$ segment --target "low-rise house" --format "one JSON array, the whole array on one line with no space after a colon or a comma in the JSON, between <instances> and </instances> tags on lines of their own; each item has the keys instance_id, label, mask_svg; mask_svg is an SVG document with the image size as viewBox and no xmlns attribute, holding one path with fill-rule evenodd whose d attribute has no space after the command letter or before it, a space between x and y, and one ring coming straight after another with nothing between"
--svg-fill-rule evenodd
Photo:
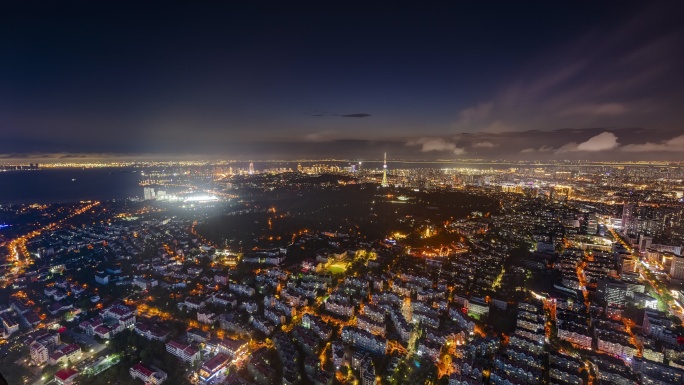
<instances>
[{"instance_id":1,"label":"low-rise house","mask_svg":"<svg viewBox=\"0 0 684 385\"><path fill-rule=\"evenodd\" d=\"M154 370L146 367L140 363L130 368L129 372L132 378L142 380L146 384L154 385L158 385L164 382L167 378L167 374L160 370L155 368Z\"/></svg>"}]
</instances>

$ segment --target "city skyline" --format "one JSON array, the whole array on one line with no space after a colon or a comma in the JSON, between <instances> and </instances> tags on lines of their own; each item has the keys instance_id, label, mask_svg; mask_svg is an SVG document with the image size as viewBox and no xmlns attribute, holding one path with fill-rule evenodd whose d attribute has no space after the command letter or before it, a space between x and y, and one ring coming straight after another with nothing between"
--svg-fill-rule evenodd
<instances>
[{"instance_id":1,"label":"city skyline","mask_svg":"<svg viewBox=\"0 0 684 385\"><path fill-rule=\"evenodd\" d=\"M199 158L228 159L375 158L385 150L403 159L618 160L678 160L684 147L684 130L681 125L684 78L678 70L684 62L680 47L684 42L680 3L621 2L557 4L529 3L463 4L447 7L429 6L326 4L312 7L275 5L267 8L249 4L203 5L148 3L65 7L32 3L11 6L6 14L15 16L1 26L8 55L1 65L0 112L4 118L0 130L0 160L51 161L67 159Z\"/></svg>"},{"instance_id":2,"label":"city skyline","mask_svg":"<svg viewBox=\"0 0 684 385\"><path fill-rule=\"evenodd\" d=\"M625 384L680 384L684 378L684 307L684 209L683 167L672 163L560 162L448 166L426 162L416 167L385 161L379 162L216 162L145 162L94 169L88 167L10 167L0 174L0 256L4 262L0 282L0 370L9 383L90 385L137 382L197 385L302 383L323 384L435 384L478 385L520 382L600 385L607 376Z\"/></svg>"}]
</instances>

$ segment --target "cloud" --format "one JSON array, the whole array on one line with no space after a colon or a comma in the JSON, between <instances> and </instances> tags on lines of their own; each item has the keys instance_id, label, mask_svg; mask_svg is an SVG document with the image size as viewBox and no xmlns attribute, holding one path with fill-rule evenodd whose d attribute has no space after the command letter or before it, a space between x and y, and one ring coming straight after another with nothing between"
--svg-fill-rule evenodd
<instances>
[{"instance_id":1,"label":"cloud","mask_svg":"<svg viewBox=\"0 0 684 385\"><path fill-rule=\"evenodd\" d=\"M684 118L684 111L672 100L681 100L684 95L680 70L684 64L684 55L675 52L684 42L684 35L680 21L683 7L672 9L653 4L640 7L609 29L598 25L571 39L558 44L553 48L530 59L489 95L481 96L492 103L473 105L461 112L459 123L466 123L456 127L462 131L477 132L502 132L501 128L493 124L487 127L492 122L505 122L516 129L527 129L547 131L564 127L634 127L635 122L650 130L670 130L671 136L678 135L672 128ZM537 144L527 144L524 148L539 149ZM656 138L648 138L654 143L658 143ZM555 149L562 146L554 142ZM474 117L485 116L479 121Z\"/></svg>"},{"instance_id":2,"label":"cloud","mask_svg":"<svg viewBox=\"0 0 684 385\"><path fill-rule=\"evenodd\" d=\"M658 143L648 142L641 144L633 144L627 145L622 148L622 151L631 152L680 152L684 151L684 135L680 135L671 139L659 142Z\"/></svg>"},{"instance_id":3,"label":"cloud","mask_svg":"<svg viewBox=\"0 0 684 385\"><path fill-rule=\"evenodd\" d=\"M81 158L87 158L88 156L84 154L67 154L59 156L59 159L64 159Z\"/></svg>"},{"instance_id":4,"label":"cloud","mask_svg":"<svg viewBox=\"0 0 684 385\"><path fill-rule=\"evenodd\" d=\"M578 150L577 151L578 144L575 142L571 142L562 146L556 150L556 152L561 153L573 152L577 152Z\"/></svg>"},{"instance_id":5,"label":"cloud","mask_svg":"<svg viewBox=\"0 0 684 385\"><path fill-rule=\"evenodd\" d=\"M477 158L520 160L541 160L632 161L638 160L679 161L684 153L676 148L678 141L684 140L673 138L684 135L684 131L658 130L637 127L627 128L597 127L580 129L570 128L547 131L527 130L493 134L480 132L446 136L431 135L403 138L378 136L371 139L352 139L348 129L320 128L301 132L298 136L273 136L272 141L236 141L224 142L217 140L215 146L207 148L206 144L195 146L188 143L183 147L169 147L166 152L146 152L128 148L124 151L93 153L84 153L88 158L71 158L75 162L93 161L164 160L228 160L254 159L254 154L260 154L261 159L324 159L334 157L340 159L377 159L385 150L393 159L400 155L405 160L417 160L455 158L465 158L478 151ZM59 162L59 157L74 154L84 155L78 149L65 147L64 151L55 152L4 151L0 140L0 163ZM619 146L611 151L576 151L579 144L607 131L614 133L618 138ZM476 143L489 142L495 144L494 148L474 147ZM562 146L564 152L557 152Z\"/></svg>"},{"instance_id":6,"label":"cloud","mask_svg":"<svg viewBox=\"0 0 684 385\"><path fill-rule=\"evenodd\" d=\"M587 67L587 60L576 61L576 58L574 63L568 64L566 63L572 60L563 61L560 67L556 62L551 65L547 64L535 64L541 66L545 70L531 73L509 86L505 89L501 98L501 104L508 108L517 108L521 103L526 104L532 101L538 100L556 92L565 85Z\"/></svg>"},{"instance_id":7,"label":"cloud","mask_svg":"<svg viewBox=\"0 0 684 385\"><path fill-rule=\"evenodd\" d=\"M610 132L604 132L591 138L584 142L578 144L575 142L571 142L564 145L557 150L558 153L569 152L595 152L612 150L618 147L617 136Z\"/></svg>"},{"instance_id":8,"label":"cloud","mask_svg":"<svg viewBox=\"0 0 684 385\"><path fill-rule=\"evenodd\" d=\"M619 146L616 135L610 132L603 132L578 145L577 148L578 151L601 151L610 150L615 148Z\"/></svg>"},{"instance_id":9,"label":"cloud","mask_svg":"<svg viewBox=\"0 0 684 385\"><path fill-rule=\"evenodd\" d=\"M480 103L476 106L465 109L461 111L459 115L460 119L460 123L467 125L471 124L471 123L483 120L490 116L493 106L493 102L488 102L486 103Z\"/></svg>"},{"instance_id":10,"label":"cloud","mask_svg":"<svg viewBox=\"0 0 684 385\"><path fill-rule=\"evenodd\" d=\"M371 114L363 113L353 113L355 114L352 114L338 115L342 117L359 118L364 118L373 116Z\"/></svg>"},{"instance_id":11,"label":"cloud","mask_svg":"<svg viewBox=\"0 0 684 385\"><path fill-rule=\"evenodd\" d=\"M335 132L335 130L325 130L323 131L311 133L305 135L304 138L306 141L315 142L321 142L330 141L333 139L332 136Z\"/></svg>"},{"instance_id":12,"label":"cloud","mask_svg":"<svg viewBox=\"0 0 684 385\"><path fill-rule=\"evenodd\" d=\"M478 142L474 144L473 143L473 147L480 148L492 148L498 146L498 145L491 142L485 141L483 142Z\"/></svg>"},{"instance_id":13,"label":"cloud","mask_svg":"<svg viewBox=\"0 0 684 385\"><path fill-rule=\"evenodd\" d=\"M414 146L421 145L421 152L426 152L439 151L437 152L450 151L456 155L460 155L465 153L465 149L458 147L456 143L449 142L444 139L440 138L431 138L425 137L409 141L410 142L405 143L410 146Z\"/></svg>"},{"instance_id":14,"label":"cloud","mask_svg":"<svg viewBox=\"0 0 684 385\"><path fill-rule=\"evenodd\" d=\"M533 148L526 148L522 150L521 149L521 153L527 153L546 152L550 152L554 150L553 148L549 146L544 145L537 149Z\"/></svg>"},{"instance_id":15,"label":"cloud","mask_svg":"<svg viewBox=\"0 0 684 385\"><path fill-rule=\"evenodd\" d=\"M521 151L520 152L524 154L526 153L537 152L549 152L554 151L552 147L545 145L542 146L538 148L526 148Z\"/></svg>"},{"instance_id":16,"label":"cloud","mask_svg":"<svg viewBox=\"0 0 684 385\"><path fill-rule=\"evenodd\" d=\"M501 133L514 131L514 127L513 127L498 120L480 130L482 131L480 132L489 133Z\"/></svg>"},{"instance_id":17,"label":"cloud","mask_svg":"<svg viewBox=\"0 0 684 385\"><path fill-rule=\"evenodd\" d=\"M335 116L335 117L358 118L365 118L370 117L373 115L366 113L360 113L344 114L330 113L322 111L315 111L313 112L305 112L304 115L315 117Z\"/></svg>"},{"instance_id":18,"label":"cloud","mask_svg":"<svg viewBox=\"0 0 684 385\"><path fill-rule=\"evenodd\" d=\"M484 103L480 103L475 106L464 109L459 114L459 119L456 124L456 127L463 130L470 130L474 129L475 131L491 133L499 133L503 132L514 131L514 129L511 125L503 123L501 120L492 119L494 103L492 102L486 102Z\"/></svg>"},{"instance_id":19,"label":"cloud","mask_svg":"<svg viewBox=\"0 0 684 385\"><path fill-rule=\"evenodd\" d=\"M615 116L622 115L628 112L628 110L623 104L617 103L604 103L602 104L587 104L578 106L562 111L559 115L582 115L605 116Z\"/></svg>"}]
</instances>

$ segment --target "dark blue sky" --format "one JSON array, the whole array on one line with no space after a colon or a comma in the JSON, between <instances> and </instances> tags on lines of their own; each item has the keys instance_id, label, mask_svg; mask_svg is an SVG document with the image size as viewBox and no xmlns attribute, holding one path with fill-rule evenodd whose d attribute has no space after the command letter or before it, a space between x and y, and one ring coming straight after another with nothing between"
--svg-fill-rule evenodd
<instances>
[{"instance_id":1,"label":"dark blue sky","mask_svg":"<svg viewBox=\"0 0 684 385\"><path fill-rule=\"evenodd\" d=\"M684 74L684 35L682 2L474 2L443 6L398 1L381 3L338 1L298 2L114 2L110 4L39 2L2 5L0 20L0 154L6 158L40 158L78 154L88 157L193 154L232 158L373 157L387 149L400 158L529 158L678 159L684 150Z\"/></svg>"}]
</instances>

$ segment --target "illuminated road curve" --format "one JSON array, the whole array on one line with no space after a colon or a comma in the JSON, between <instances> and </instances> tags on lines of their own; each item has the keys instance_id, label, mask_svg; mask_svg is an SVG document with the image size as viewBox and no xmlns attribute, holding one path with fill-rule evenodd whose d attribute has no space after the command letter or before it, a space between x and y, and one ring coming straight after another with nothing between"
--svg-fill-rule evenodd
<instances>
[{"instance_id":1,"label":"illuminated road curve","mask_svg":"<svg viewBox=\"0 0 684 385\"><path fill-rule=\"evenodd\" d=\"M101 203L96 201L94 202L88 202L86 205L74 210L74 211L59 221L48 224L27 234L12 240L8 245L10 255L6 262L15 266L3 277L6 281L24 272L24 270L32 261L29 253L26 247L27 242L31 239L41 234L42 232L56 230L67 221L92 209Z\"/></svg>"}]
</instances>

